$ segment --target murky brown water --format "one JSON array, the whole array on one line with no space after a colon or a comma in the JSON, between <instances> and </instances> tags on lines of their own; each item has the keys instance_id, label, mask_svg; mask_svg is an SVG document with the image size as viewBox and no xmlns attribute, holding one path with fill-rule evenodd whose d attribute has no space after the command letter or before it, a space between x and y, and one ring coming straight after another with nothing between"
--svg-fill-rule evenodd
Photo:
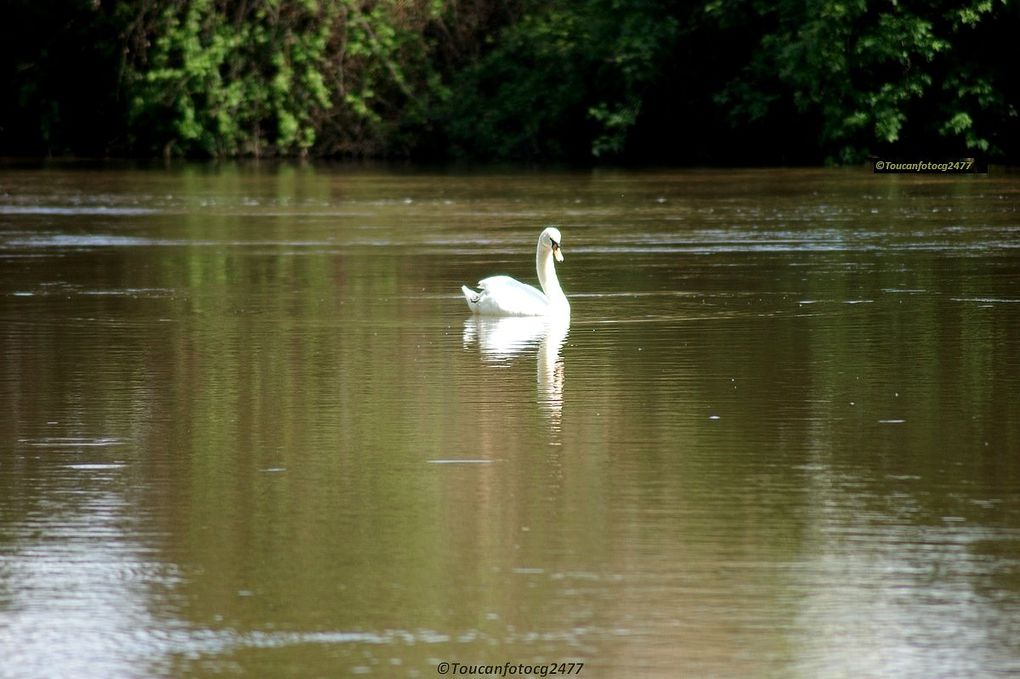
<instances>
[{"instance_id":1,"label":"murky brown water","mask_svg":"<svg viewBox=\"0 0 1020 679\"><path fill-rule=\"evenodd\" d=\"M624 172L425 172L319 167L0 170L0 670L1 677L436 677L439 664L584 662L580 677L911 677L1016 676L1020 659L1020 176L996 172L984 177L876 176L860 171ZM574 310L570 326L470 319L458 287L497 272L534 282L534 240L549 222L561 227L566 260L558 271Z\"/></svg>"}]
</instances>

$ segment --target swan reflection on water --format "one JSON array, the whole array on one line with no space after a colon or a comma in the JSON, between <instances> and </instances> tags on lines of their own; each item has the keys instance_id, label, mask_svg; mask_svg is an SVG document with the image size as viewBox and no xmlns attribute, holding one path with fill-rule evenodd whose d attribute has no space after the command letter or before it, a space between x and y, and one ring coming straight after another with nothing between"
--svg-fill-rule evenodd
<instances>
[{"instance_id":1,"label":"swan reflection on water","mask_svg":"<svg viewBox=\"0 0 1020 679\"><path fill-rule=\"evenodd\" d=\"M465 348L476 342L484 359L495 362L504 362L537 348L537 371L536 378L538 391L537 400L539 406L550 418L553 425L558 428L562 415L564 376L564 364L560 352L569 331L570 318L542 317L492 317L476 316L465 320L463 339Z\"/></svg>"}]
</instances>

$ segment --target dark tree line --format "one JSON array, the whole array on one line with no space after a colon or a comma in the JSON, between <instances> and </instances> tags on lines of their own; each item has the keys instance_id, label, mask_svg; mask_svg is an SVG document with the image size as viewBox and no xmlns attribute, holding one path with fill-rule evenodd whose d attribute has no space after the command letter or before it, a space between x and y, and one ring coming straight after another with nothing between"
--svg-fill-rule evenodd
<instances>
[{"instance_id":1,"label":"dark tree line","mask_svg":"<svg viewBox=\"0 0 1020 679\"><path fill-rule=\"evenodd\" d=\"M1002 162L1017 162L1020 80L1012 72L1020 5L1000 0L701 0L690 2L631 0L9 0L0 32L0 153L7 155L412 157L428 159L611 161L698 164L857 162L869 154L982 155Z\"/></svg>"}]
</instances>

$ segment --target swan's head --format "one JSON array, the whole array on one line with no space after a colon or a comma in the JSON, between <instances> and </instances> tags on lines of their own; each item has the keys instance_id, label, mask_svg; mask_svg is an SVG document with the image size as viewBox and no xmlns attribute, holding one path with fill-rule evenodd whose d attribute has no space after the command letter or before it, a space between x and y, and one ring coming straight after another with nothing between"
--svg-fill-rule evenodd
<instances>
[{"instance_id":1,"label":"swan's head","mask_svg":"<svg viewBox=\"0 0 1020 679\"><path fill-rule=\"evenodd\" d=\"M557 262L561 262L564 260L561 249L561 235L558 229L554 227L547 227L542 233L539 241L542 246L550 249L554 257Z\"/></svg>"}]
</instances>

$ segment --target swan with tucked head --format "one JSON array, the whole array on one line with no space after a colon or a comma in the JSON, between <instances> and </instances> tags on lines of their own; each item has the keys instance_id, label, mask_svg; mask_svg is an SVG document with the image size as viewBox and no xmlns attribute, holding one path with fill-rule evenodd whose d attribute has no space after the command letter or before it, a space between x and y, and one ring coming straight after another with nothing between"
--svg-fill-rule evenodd
<instances>
[{"instance_id":1,"label":"swan with tucked head","mask_svg":"<svg viewBox=\"0 0 1020 679\"><path fill-rule=\"evenodd\" d=\"M542 291L507 276L494 276L483 279L478 284L479 292L462 285L462 290L469 307L475 314L499 316L546 316L569 317L570 307L557 278L554 261L563 262L560 231L554 227L547 227L539 236L536 254L536 268Z\"/></svg>"}]
</instances>

